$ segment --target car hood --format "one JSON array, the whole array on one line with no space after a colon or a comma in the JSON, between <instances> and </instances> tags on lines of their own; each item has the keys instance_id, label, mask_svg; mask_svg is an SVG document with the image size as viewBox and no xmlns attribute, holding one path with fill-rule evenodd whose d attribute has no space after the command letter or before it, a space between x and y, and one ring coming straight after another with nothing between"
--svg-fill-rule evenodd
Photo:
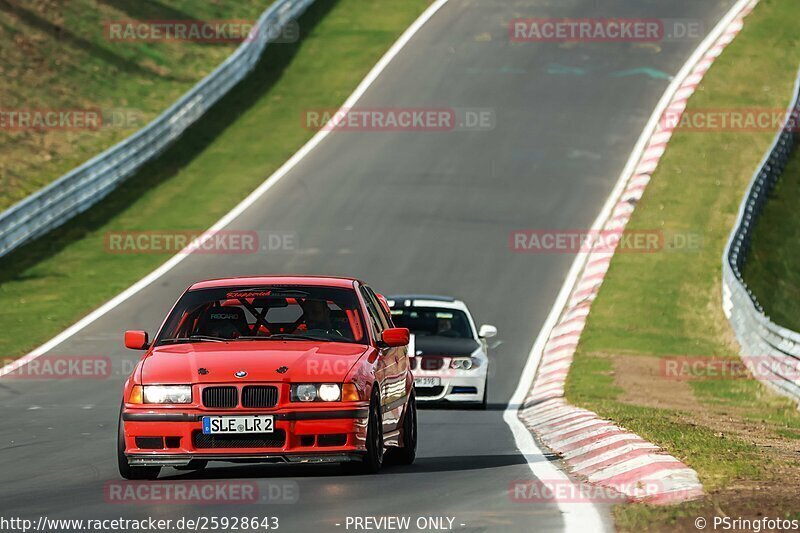
<instances>
[{"instance_id":1,"label":"car hood","mask_svg":"<svg viewBox=\"0 0 800 533\"><path fill-rule=\"evenodd\" d=\"M273 381L310 382L342 381L353 366L367 350L368 346L350 343L291 341L245 341L226 343L205 343L170 345L157 347L142 363L142 384L173 384L239 382L268 382ZM248 374L242 378L238 378L234 375L242 370Z\"/></svg>"},{"instance_id":2,"label":"car hood","mask_svg":"<svg viewBox=\"0 0 800 533\"><path fill-rule=\"evenodd\" d=\"M415 336L415 355L462 356L469 356L481 345L473 339L467 338L456 338L436 336Z\"/></svg>"}]
</instances>

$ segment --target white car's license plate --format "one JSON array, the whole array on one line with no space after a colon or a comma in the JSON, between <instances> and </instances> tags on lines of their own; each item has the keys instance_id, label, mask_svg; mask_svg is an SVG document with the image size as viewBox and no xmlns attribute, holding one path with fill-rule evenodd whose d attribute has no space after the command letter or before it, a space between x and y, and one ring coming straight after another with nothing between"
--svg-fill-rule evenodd
<instances>
[{"instance_id":1,"label":"white car's license plate","mask_svg":"<svg viewBox=\"0 0 800 533\"><path fill-rule=\"evenodd\" d=\"M269 433L273 432L274 417L270 415L259 415L257 416L208 416L202 417L203 434L218 434Z\"/></svg>"},{"instance_id":2,"label":"white car's license plate","mask_svg":"<svg viewBox=\"0 0 800 533\"><path fill-rule=\"evenodd\" d=\"M414 378L415 387L431 387L438 386L442 383L440 377L418 377Z\"/></svg>"}]
</instances>

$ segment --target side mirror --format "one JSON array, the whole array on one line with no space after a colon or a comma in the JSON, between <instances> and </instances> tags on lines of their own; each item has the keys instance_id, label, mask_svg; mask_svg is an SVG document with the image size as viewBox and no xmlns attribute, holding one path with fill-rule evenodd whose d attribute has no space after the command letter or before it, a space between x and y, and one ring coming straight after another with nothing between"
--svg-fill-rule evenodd
<instances>
[{"instance_id":1,"label":"side mirror","mask_svg":"<svg viewBox=\"0 0 800 533\"><path fill-rule=\"evenodd\" d=\"M125 332L124 337L124 343L126 348L137 350L143 350L148 348L148 335L146 331L130 330Z\"/></svg>"},{"instance_id":2,"label":"side mirror","mask_svg":"<svg viewBox=\"0 0 800 533\"><path fill-rule=\"evenodd\" d=\"M382 333L382 342L389 347L396 347L405 346L409 344L410 333L408 328L387 328Z\"/></svg>"},{"instance_id":3,"label":"side mirror","mask_svg":"<svg viewBox=\"0 0 800 533\"><path fill-rule=\"evenodd\" d=\"M482 324L479 329L479 338L491 338L497 336L497 329L494 325Z\"/></svg>"}]
</instances>

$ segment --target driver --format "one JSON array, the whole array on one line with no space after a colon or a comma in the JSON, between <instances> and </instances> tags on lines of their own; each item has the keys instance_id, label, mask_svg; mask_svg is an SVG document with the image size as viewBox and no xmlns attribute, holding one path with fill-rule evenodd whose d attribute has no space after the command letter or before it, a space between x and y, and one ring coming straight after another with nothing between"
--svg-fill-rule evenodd
<instances>
[{"instance_id":1,"label":"driver","mask_svg":"<svg viewBox=\"0 0 800 533\"><path fill-rule=\"evenodd\" d=\"M437 318L437 329L436 336L451 337L459 337L458 332L453 328L452 321L447 318Z\"/></svg>"},{"instance_id":2,"label":"driver","mask_svg":"<svg viewBox=\"0 0 800 533\"><path fill-rule=\"evenodd\" d=\"M305 300L301 305L303 312L307 331L312 331L314 330L340 334L334 327L331 321L330 310L326 301L320 300Z\"/></svg>"}]
</instances>

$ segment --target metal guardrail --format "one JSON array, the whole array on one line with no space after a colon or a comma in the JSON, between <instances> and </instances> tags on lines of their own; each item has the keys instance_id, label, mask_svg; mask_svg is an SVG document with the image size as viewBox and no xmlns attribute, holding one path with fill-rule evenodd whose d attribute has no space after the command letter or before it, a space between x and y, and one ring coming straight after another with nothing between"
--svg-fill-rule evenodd
<instances>
[{"instance_id":1,"label":"metal guardrail","mask_svg":"<svg viewBox=\"0 0 800 533\"><path fill-rule=\"evenodd\" d=\"M741 356L744 362L759 366L756 376L776 391L800 402L800 334L772 322L744 281L741 272L748 256L753 230L767 200L768 195L783 172L797 142L798 118L800 114L800 73L794 87L794 100L787 111L783 129L779 132L755 173L740 207L736 223L723 254L723 310L730 321L741 347Z\"/></svg>"},{"instance_id":2,"label":"metal guardrail","mask_svg":"<svg viewBox=\"0 0 800 533\"><path fill-rule=\"evenodd\" d=\"M277 0L260 16L252 33L227 59L159 116L136 133L61 177L54 182L16 204L0 214L0 257L14 249L62 224L90 207L105 197L123 181L162 152L203 115L234 86L252 71L272 37L287 24L300 16L315 0Z\"/></svg>"}]
</instances>

